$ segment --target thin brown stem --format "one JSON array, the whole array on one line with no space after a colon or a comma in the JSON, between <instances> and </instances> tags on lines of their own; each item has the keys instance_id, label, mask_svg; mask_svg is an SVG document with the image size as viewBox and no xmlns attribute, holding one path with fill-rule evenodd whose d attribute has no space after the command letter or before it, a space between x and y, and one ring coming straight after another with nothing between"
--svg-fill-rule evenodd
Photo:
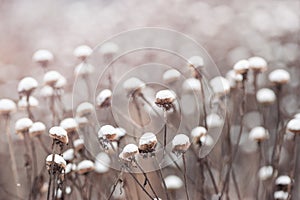
<instances>
[{"instance_id":1,"label":"thin brown stem","mask_svg":"<svg viewBox=\"0 0 300 200\"><path fill-rule=\"evenodd\" d=\"M184 169L184 179L185 191L187 199L188 200L189 200L188 188L187 181L187 174L186 176L187 172L187 168L186 163L185 155L183 152L182 157Z\"/></svg>"}]
</instances>

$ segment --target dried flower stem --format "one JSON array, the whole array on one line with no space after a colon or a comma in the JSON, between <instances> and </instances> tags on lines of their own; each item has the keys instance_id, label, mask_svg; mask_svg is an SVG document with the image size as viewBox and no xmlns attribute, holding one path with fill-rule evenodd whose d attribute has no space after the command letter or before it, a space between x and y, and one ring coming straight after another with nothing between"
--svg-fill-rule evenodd
<instances>
[{"instance_id":1,"label":"dried flower stem","mask_svg":"<svg viewBox=\"0 0 300 200\"><path fill-rule=\"evenodd\" d=\"M170 199L169 195L167 191L167 187L164 179L161 167L156 157L155 156L155 161L159 168L160 169L156 171L158 171L158 174L163 184L165 195L167 199L167 200L171 200Z\"/></svg>"},{"instance_id":2,"label":"dried flower stem","mask_svg":"<svg viewBox=\"0 0 300 200\"><path fill-rule=\"evenodd\" d=\"M182 157L184 169L184 179L185 191L187 199L188 200L189 200L188 188L187 183L187 174L186 176L187 172L186 162L185 155L183 152Z\"/></svg>"}]
</instances>

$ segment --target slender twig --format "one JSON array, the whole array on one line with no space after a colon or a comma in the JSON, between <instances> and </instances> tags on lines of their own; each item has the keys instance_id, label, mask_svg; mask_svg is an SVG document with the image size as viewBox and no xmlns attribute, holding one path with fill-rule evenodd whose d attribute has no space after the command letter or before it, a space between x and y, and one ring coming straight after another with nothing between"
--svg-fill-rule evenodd
<instances>
[{"instance_id":1,"label":"slender twig","mask_svg":"<svg viewBox=\"0 0 300 200\"><path fill-rule=\"evenodd\" d=\"M169 195L167 191L167 187L164 179L162 171L161 166L158 161L156 157L155 158L156 164L158 165L159 169L157 170L158 172L158 174L163 184L165 195L167 199L168 200L170 199Z\"/></svg>"},{"instance_id":2,"label":"slender twig","mask_svg":"<svg viewBox=\"0 0 300 200\"><path fill-rule=\"evenodd\" d=\"M187 178L186 173L187 175L187 171L186 162L185 155L183 152L182 157L184 169L184 179L185 191L187 199L188 200L189 200L188 188L187 183Z\"/></svg>"}]
</instances>

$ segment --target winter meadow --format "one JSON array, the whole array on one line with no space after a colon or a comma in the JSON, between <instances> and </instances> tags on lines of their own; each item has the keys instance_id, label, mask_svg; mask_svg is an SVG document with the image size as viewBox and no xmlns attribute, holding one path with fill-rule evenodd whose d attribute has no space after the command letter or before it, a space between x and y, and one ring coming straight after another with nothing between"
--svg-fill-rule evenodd
<instances>
[{"instance_id":1,"label":"winter meadow","mask_svg":"<svg viewBox=\"0 0 300 200\"><path fill-rule=\"evenodd\" d=\"M292 0L286 1L276 0L256 1L222 0L203 1L186 0L141 2L137 0L121 1L93 1L13 1L1 0L0 5L0 127L2 134L0 141L0 200L146 200L296 200L300 198L300 97L299 40L300 18L299 14L300 2Z\"/></svg>"}]
</instances>

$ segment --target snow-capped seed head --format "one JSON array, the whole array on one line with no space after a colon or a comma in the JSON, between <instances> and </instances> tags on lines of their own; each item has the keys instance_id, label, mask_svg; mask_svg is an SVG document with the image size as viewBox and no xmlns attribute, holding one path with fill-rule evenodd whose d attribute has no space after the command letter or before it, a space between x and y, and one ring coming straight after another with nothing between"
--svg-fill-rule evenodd
<instances>
[{"instance_id":1,"label":"snow-capped seed head","mask_svg":"<svg viewBox=\"0 0 300 200\"><path fill-rule=\"evenodd\" d=\"M221 96L228 94L230 91L230 84L228 80L221 76L217 76L210 80L210 86L211 86L214 93L215 94Z\"/></svg>"},{"instance_id":2,"label":"snow-capped seed head","mask_svg":"<svg viewBox=\"0 0 300 200\"><path fill-rule=\"evenodd\" d=\"M84 150L84 140L82 139L77 139L73 141L73 145L76 152L78 152L82 150L83 148Z\"/></svg>"},{"instance_id":3,"label":"snow-capped seed head","mask_svg":"<svg viewBox=\"0 0 300 200\"><path fill-rule=\"evenodd\" d=\"M108 172L110 168L109 167L111 163L111 160L108 154L104 152L99 153L96 157L95 164L95 171L98 173L102 174Z\"/></svg>"},{"instance_id":4,"label":"snow-capped seed head","mask_svg":"<svg viewBox=\"0 0 300 200\"><path fill-rule=\"evenodd\" d=\"M106 42L108 43L104 43L100 48L100 52L105 56L111 56L115 54L119 51L119 49L118 45L112 42Z\"/></svg>"},{"instance_id":5,"label":"snow-capped seed head","mask_svg":"<svg viewBox=\"0 0 300 200\"><path fill-rule=\"evenodd\" d=\"M62 76L59 72L52 70L53 71L49 71L44 74L43 81L44 84L50 86L50 87L54 87L56 83L60 80Z\"/></svg>"},{"instance_id":6,"label":"snow-capped seed head","mask_svg":"<svg viewBox=\"0 0 300 200\"><path fill-rule=\"evenodd\" d=\"M92 104L88 102L84 102L80 104L79 104L76 110L76 115L80 117L88 116L92 114L94 110L94 108L93 104Z\"/></svg>"},{"instance_id":7,"label":"snow-capped seed head","mask_svg":"<svg viewBox=\"0 0 300 200\"><path fill-rule=\"evenodd\" d=\"M166 71L163 74L163 81L167 84L173 83L174 82L178 80L179 80L180 76L180 72L178 70L174 69L170 69Z\"/></svg>"},{"instance_id":8,"label":"snow-capped seed head","mask_svg":"<svg viewBox=\"0 0 300 200\"><path fill-rule=\"evenodd\" d=\"M43 68L47 63L48 65L48 62L52 61L54 57L52 53L48 50L44 49L39 49L41 50L37 50L33 55L32 60L35 62L42 64Z\"/></svg>"},{"instance_id":9,"label":"snow-capped seed head","mask_svg":"<svg viewBox=\"0 0 300 200\"><path fill-rule=\"evenodd\" d=\"M183 182L178 176L174 175L170 175L168 176L164 179L166 186L167 189L170 190L176 190L180 189L183 185Z\"/></svg>"},{"instance_id":10,"label":"snow-capped seed head","mask_svg":"<svg viewBox=\"0 0 300 200\"><path fill-rule=\"evenodd\" d=\"M21 93L29 94L35 89L38 87L38 83L34 78L30 77L26 77L24 78L19 82L18 87L18 92Z\"/></svg>"},{"instance_id":11,"label":"snow-capped seed head","mask_svg":"<svg viewBox=\"0 0 300 200\"><path fill-rule=\"evenodd\" d=\"M265 181L269 179L273 176L273 167L271 166L264 166L262 167L261 167L258 173L258 175L260 179L260 180Z\"/></svg>"},{"instance_id":12,"label":"snow-capped seed head","mask_svg":"<svg viewBox=\"0 0 300 200\"><path fill-rule=\"evenodd\" d=\"M155 134L151 132L146 132L148 133L145 133L140 137L139 142L139 148L140 152L145 153L153 152L154 151L157 144L157 139Z\"/></svg>"},{"instance_id":13,"label":"snow-capped seed head","mask_svg":"<svg viewBox=\"0 0 300 200\"><path fill-rule=\"evenodd\" d=\"M138 147L134 144L127 144L123 149L120 155L119 154L119 158L125 161L132 161L132 160L136 158L134 157L138 155L139 151Z\"/></svg>"},{"instance_id":14,"label":"snow-capped seed head","mask_svg":"<svg viewBox=\"0 0 300 200\"><path fill-rule=\"evenodd\" d=\"M22 133L28 132L30 127L31 127L33 123L31 119L27 118L22 118L18 120L17 120L15 124L15 130L17 134Z\"/></svg>"},{"instance_id":15,"label":"snow-capped seed head","mask_svg":"<svg viewBox=\"0 0 300 200\"><path fill-rule=\"evenodd\" d=\"M67 149L67 150L63 152L62 157L63 155L64 160L68 161L72 161L74 158L74 149Z\"/></svg>"},{"instance_id":16,"label":"snow-capped seed head","mask_svg":"<svg viewBox=\"0 0 300 200\"><path fill-rule=\"evenodd\" d=\"M109 125L106 125L102 126L98 132L98 138L104 137L103 138L108 140L111 141L115 140L117 136L116 130L113 126Z\"/></svg>"},{"instance_id":17,"label":"snow-capped seed head","mask_svg":"<svg viewBox=\"0 0 300 200\"><path fill-rule=\"evenodd\" d=\"M65 129L59 126L56 126L52 127L49 131L49 136L54 140L56 140L64 144L68 144L68 137L67 133Z\"/></svg>"},{"instance_id":18,"label":"snow-capped seed head","mask_svg":"<svg viewBox=\"0 0 300 200\"><path fill-rule=\"evenodd\" d=\"M35 124L34 122L30 128L29 127L29 132L30 136L35 137L35 136L39 136L45 133L46 129L46 125L45 127L44 123L40 122L35 122Z\"/></svg>"},{"instance_id":19,"label":"snow-capped seed head","mask_svg":"<svg viewBox=\"0 0 300 200\"><path fill-rule=\"evenodd\" d=\"M201 91L201 84L199 80L195 78L189 78L187 79L183 82L182 87L183 91L188 92L196 92Z\"/></svg>"},{"instance_id":20,"label":"snow-capped seed head","mask_svg":"<svg viewBox=\"0 0 300 200\"><path fill-rule=\"evenodd\" d=\"M0 114L3 115L7 115L11 113L16 111L16 106L15 102L9 99L1 99L0 102Z\"/></svg>"},{"instance_id":21,"label":"snow-capped seed head","mask_svg":"<svg viewBox=\"0 0 300 200\"><path fill-rule=\"evenodd\" d=\"M294 118L299 119L300 119L300 113L298 113L294 115Z\"/></svg>"},{"instance_id":22,"label":"snow-capped seed head","mask_svg":"<svg viewBox=\"0 0 300 200\"><path fill-rule=\"evenodd\" d=\"M60 126L63 128L68 132L66 133L71 133L76 131L78 127L78 124L74 118L66 118L60 122Z\"/></svg>"},{"instance_id":23,"label":"snow-capped seed head","mask_svg":"<svg viewBox=\"0 0 300 200\"><path fill-rule=\"evenodd\" d=\"M252 57L248 59L249 63L249 65L250 69L251 69L255 72L263 72L267 70L267 63L265 59L261 57Z\"/></svg>"},{"instance_id":24,"label":"snow-capped seed head","mask_svg":"<svg viewBox=\"0 0 300 200\"><path fill-rule=\"evenodd\" d=\"M91 55L93 51L92 48L86 45L81 45L75 48L73 53L74 55L75 56L80 59L83 60L90 56Z\"/></svg>"},{"instance_id":25,"label":"snow-capped seed head","mask_svg":"<svg viewBox=\"0 0 300 200\"><path fill-rule=\"evenodd\" d=\"M177 154L185 153L188 149L190 146L190 142L189 137L184 134L179 134L175 136L172 141L172 151Z\"/></svg>"},{"instance_id":26,"label":"snow-capped seed head","mask_svg":"<svg viewBox=\"0 0 300 200\"><path fill-rule=\"evenodd\" d=\"M277 69L273 71L269 74L269 76L268 77L270 82L276 85L282 85L288 83L290 80L290 76L289 72L283 69Z\"/></svg>"},{"instance_id":27,"label":"snow-capped seed head","mask_svg":"<svg viewBox=\"0 0 300 200\"><path fill-rule=\"evenodd\" d=\"M94 162L93 162L89 160L85 160L81 161L79 164L78 162L77 169L77 173L80 174L86 174L90 172L94 171L95 165L94 167Z\"/></svg>"},{"instance_id":28,"label":"snow-capped seed head","mask_svg":"<svg viewBox=\"0 0 300 200\"><path fill-rule=\"evenodd\" d=\"M111 192L113 191L112 195L113 199L119 200L126 199L126 192L123 186L123 182L122 184L120 181L116 184L115 189L113 185L111 188Z\"/></svg>"},{"instance_id":29,"label":"snow-capped seed head","mask_svg":"<svg viewBox=\"0 0 300 200\"><path fill-rule=\"evenodd\" d=\"M76 164L72 163L68 163L66 166L65 170L65 174L69 174L70 172L78 170L77 169L77 168Z\"/></svg>"},{"instance_id":30,"label":"snow-capped seed head","mask_svg":"<svg viewBox=\"0 0 300 200\"><path fill-rule=\"evenodd\" d=\"M75 119L78 124L79 127L85 127L89 122L87 118L86 117L82 117L76 116Z\"/></svg>"},{"instance_id":31,"label":"snow-capped seed head","mask_svg":"<svg viewBox=\"0 0 300 200\"><path fill-rule=\"evenodd\" d=\"M65 77L64 76L60 76L56 83L54 84L54 88L58 89L62 89L67 83L67 81Z\"/></svg>"},{"instance_id":32,"label":"snow-capped seed head","mask_svg":"<svg viewBox=\"0 0 300 200\"><path fill-rule=\"evenodd\" d=\"M112 94L111 90L107 89L105 89L101 91L98 95L96 99L97 105L101 108L105 107L109 107L111 104L111 100Z\"/></svg>"},{"instance_id":33,"label":"snow-capped seed head","mask_svg":"<svg viewBox=\"0 0 300 200\"><path fill-rule=\"evenodd\" d=\"M212 113L208 115L206 119L208 128L216 128L222 126L224 121L219 115L215 113Z\"/></svg>"},{"instance_id":34,"label":"snow-capped seed head","mask_svg":"<svg viewBox=\"0 0 300 200\"><path fill-rule=\"evenodd\" d=\"M244 77L240 74L238 74L233 70L229 70L226 75L226 79L227 79L229 83L231 88L236 88L239 83L242 82L243 78Z\"/></svg>"},{"instance_id":35,"label":"snow-capped seed head","mask_svg":"<svg viewBox=\"0 0 300 200\"><path fill-rule=\"evenodd\" d=\"M258 90L256 94L256 98L258 102L264 105L269 105L273 104L276 100L276 96L273 90L267 88L263 88L259 90Z\"/></svg>"},{"instance_id":36,"label":"snow-capped seed head","mask_svg":"<svg viewBox=\"0 0 300 200\"><path fill-rule=\"evenodd\" d=\"M24 96L18 101L18 108L21 110L25 110L28 106L27 98L28 97ZM29 107L31 108L35 108L39 106L39 102L35 97L31 96L29 98Z\"/></svg>"},{"instance_id":37,"label":"snow-capped seed head","mask_svg":"<svg viewBox=\"0 0 300 200\"><path fill-rule=\"evenodd\" d=\"M200 141L203 146L212 146L214 143L214 139L209 135L207 134L203 136L200 138Z\"/></svg>"},{"instance_id":38,"label":"snow-capped seed head","mask_svg":"<svg viewBox=\"0 0 300 200\"><path fill-rule=\"evenodd\" d=\"M204 62L202 57L198 56L193 56L189 58L188 61L189 66L193 67L194 68L202 67L204 66Z\"/></svg>"},{"instance_id":39,"label":"snow-capped seed head","mask_svg":"<svg viewBox=\"0 0 300 200\"><path fill-rule=\"evenodd\" d=\"M276 179L275 184L278 186L287 186L291 184L291 182L292 182L290 177L286 175L282 175L280 176Z\"/></svg>"},{"instance_id":40,"label":"snow-capped seed head","mask_svg":"<svg viewBox=\"0 0 300 200\"><path fill-rule=\"evenodd\" d=\"M115 155L116 151L117 148L118 150L118 142L116 141L112 141L110 145L108 145L106 150L104 151L109 154Z\"/></svg>"},{"instance_id":41,"label":"snow-capped seed head","mask_svg":"<svg viewBox=\"0 0 300 200\"><path fill-rule=\"evenodd\" d=\"M54 161L53 158L53 154L51 154L47 156L46 161L46 165L48 170L52 169L51 168L51 166L53 163L55 167L56 165L60 170L60 171L64 169L65 169L66 165L66 162L63 157L57 154L54 154Z\"/></svg>"},{"instance_id":42,"label":"snow-capped seed head","mask_svg":"<svg viewBox=\"0 0 300 200\"><path fill-rule=\"evenodd\" d=\"M155 104L159 107L163 107L164 109L168 111L169 110L174 107L173 103L176 98L176 96L174 92L170 90L161 90L156 93L156 99Z\"/></svg>"},{"instance_id":43,"label":"snow-capped seed head","mask_svg":"<svg viewBox=\"0 0 300 200\"><path fill-rule=\"evenodd\" d=\"M289 195L289 193L284 191L275 191L274 194L274 199L277 200L287 200Z\"/></svg>"},{"instance_id":44,"label":"snow-capped seed head","mask_svg":"<svg viewBox=\"0 0 300 200\"><path fill-rule=\"evenodd\" d=\"M249 69L249 64L248 60L241 60L237 62L236 62L233 68L236 73L239 74L243 75L247 73Z\"/></svg>"},{"instance_id":45,"label":"snow-capped seed head","mask_svg":"<svg viewBox=\"0 0 300 200\"><path fill-rule=\"evenodd\" d=\"M45 87L44 85L40 91L40 95L45 98L53 96L54 92L53 88L47 85L45 85Z\"/></svg>"},{"instance_id":46,"label":"snow-capped seed head","mask_svg":"<svg viewBox=\"0 0 300 200\"><path fill-rule=\"evenodd\" d=\"M295 119L290 120L287 125L287 130L288 130L293 133L296 134L300 134L300 120L299 118L295 118Z\"/></svg>"},{"instance_id":47,"label":"snow-capped seed head","mask_svg":"<svg viewBox=\"0 0 300 200\"><path fill-rule=\"evenodd\" d=\"M94 71L94 66L88 63L84 62L83 62L79 64L75 67L74 72L75 76L86 76L93 73Z\"/></svg>"},{"instance_id":48,"label":"snow-capped seed head","mask_svg":"<svg viewBox=\"0 0 300 200\"><path fill-rule=\"evenodd\" d=\"M125 136L127 132L126 131L126 130L120 127L115 128L116 130L117 136L116 140L118 140Z\"/></svg>"},{"instance_id":49,"label":"snow-capped seed head","mask_svg":"<svg viewBox=\"0 0 300 200\"><path fill-rule=\"evenodd\" d=\"M263 127L260 126L252 128L249 134L249 139L254 141L259 142L263 141L269 138L269 134L268 130L267 130Z\"/></svg>"},{"instance_id":50,"label":"snow-capped seed head","mask_svg":"<svg viewBox=\"0 0 300 200\"><path fill-rule=\"evenodd\" d=\"M207 131L205 127L199 126L197 128L196 126L193 130L192 128L191 134L192 140L194 144L201 144L201 138L206 136L207 135Z\"/></svg>"},{"instance_id":51,"label":"snow-capped seed head","mask_svg":"<svg viewBox=\"0 0 300 200\"><path fill-rule=\"evenodd\" d=\"M141 89L142 89L147 85L144 82L139 79L135 77L131 77L133 78L130 78L125 81L124 80L123 87L129 94L132 93L141 91Z\"/></svg>"}]
</instances>

